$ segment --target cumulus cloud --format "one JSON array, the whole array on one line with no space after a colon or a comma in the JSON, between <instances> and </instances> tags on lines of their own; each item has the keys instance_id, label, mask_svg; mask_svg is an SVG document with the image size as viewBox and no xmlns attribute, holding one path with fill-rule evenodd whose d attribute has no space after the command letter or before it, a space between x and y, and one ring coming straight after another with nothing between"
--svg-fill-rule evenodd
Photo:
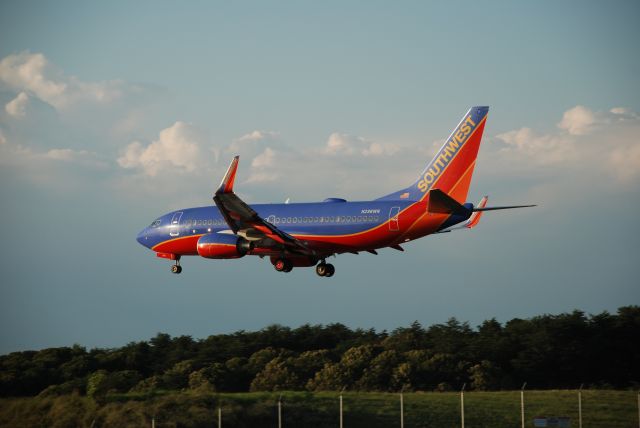
<instances>
[{"instance_id":1,"label":"cumulus cloud","mask_svg":"<svg viewBox=\"0 0 640 428\"><path fill-rule=\"evenodd\" d=\"M609 162L619 180L626 183L630 182L640 177L640 144L636 144L628 147L620 147L613 150L609 158Z\"/></svg>"},{"instance_id":2,"label":"cumulus cloud","mask_svg":"<svg viewBox=\"0 0 640 428\"><path fill-rule=\"evenodd\" d=\"M21 53L8 55L0 61L0 84L14 91L31 95L51 105L57 109L64 109L82 101L101 104L106 104L122 97L124 92L137 89L119 80L92 82L83 81L74 76L66 75L59 69L49 62L43 54L39 53L21 52Z\"/></svg>"},{"instance_id":3,"label":"cumulus cloud","mask_svg":"<svg viewBox=\"0 0 640 428\"><path fill-rule=\"evenodd\" d=\"M637 113L621 107L617 107L605 112L596 112L582 106L577 106L566 111L558 125L559 131L543 134L526 127L500 134L495 137L504 144L499 153L502 157L501 162L521 171L532 168L547 167L562 168L555 171L569 174L586 171L596 172L606 177L611 177L621 182L631 182L640 176L640 142L637 137L640 132L640 118Z\"/></svg>"},{"instance_id":4,"label":"cumulus cloud","mask_svg":"<svg viewBox=\"0 0 640 428\"><path fill-rule=\"evenodd\" d=\"M20 92L15 98L5 105L5 109L8 114L12 116L18 118L23 118L26 114L26 108L29 102L29 96L24 92Z\"/></svg>"},{"instance_id":5,"label":"cumulus cloud","mask_svg":"<svg viewBox=\"0 0 640 428\"><path fill-rule=\"evenodd\" d=\"M370 141L362 137L337 132L331 134L324 149L324 153L331 155L348 155L375 156L392 155L398 151L397 147L390 145L385 145Z\"/></svg>"},{"instance_id":6,"label":"cumulus cloud","mask_svg":"<svg viewBox=\"0 0 640 428\"><path fill-rule=\"evenodd\" d=\"M100 169L107 169L109 165L106 161L101 158L97 153L84 150L62 149L53 149L46 152L44 155L47 158L58 161L78 164L86 167Z\"/></svg>"},{"instance_id":7,"label":"cumulus cloud","mask_svg":"<svg viewBox=\"0 0 640 428\"><path fill-rule=\"evenodd\" d=\"M161 131L157 140L145 146L140 141L135 141L128 145L117 161L122 168L142 170L146 175L155 176L164 168L174 168L178 170L190 172L201 166L201 144L203 139L198 130L190 124L178 120L172 126Z\"/></svg>"},{"instance_id":8,"label":"cumulus cloud","mask_svg":"<svg viewBox=\"0 0 640 428\"><path fill-rule=\"evenodd\" d=\"M268 167L275 166L276 162L276 153L272 148L267 147L263 152L254 158L251 165L255 168Z\"/></svg>"},{"instance_id":9,"label":"cumulus cloud","mask_svg":"<svg viewBox=\"0 0 640 428\"><path fill-rule=\"evenodd\" d=\"M597 122L596 114L592 111L580 105L564 112L562 120L558 123L558 127L565 130L572 135L583 135L588 133Z\"/></svg>"},{"instance_id":10,"label":"cumulus cloud","mask_svg":"<svg viewBox=\"0 0 640 428\"><path fill-rule=\"evenodd\" d=\"M279 132L273 131L255 130L233 140L226 150L229 154L238 155L246 159L252 159L264 152L265 148L269 147L274 148L282 148L286 146L281 140Z\"/></svg>"},{"instance_id":11,"label":"cumulus cloud","mask_svg":"<svg viewBox=\"0 0 640 428\"><path fill-rule=\"evenodd\" d=\"M507 145L508 149L533 159L542 164L550 164L566 162L575 158L578 154L577 148L574 143L575 139L567 136L554 134L540 135L530 128L524 126L523 128L506 132L495 136Z\"/></svg>"}]
</instances>

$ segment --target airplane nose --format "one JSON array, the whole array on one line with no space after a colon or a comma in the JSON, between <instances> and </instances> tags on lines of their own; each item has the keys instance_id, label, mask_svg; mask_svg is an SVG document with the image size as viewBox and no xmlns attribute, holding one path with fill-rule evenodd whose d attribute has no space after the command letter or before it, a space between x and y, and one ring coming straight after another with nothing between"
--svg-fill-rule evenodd
<instances>
[{"instance_id":1,"label":"airplane nose","mask_svg":"<svg viewBox=\"0 0 640 428\"><path fill-rule=\"evenodd\" d=\"M147 242L147 237L148 239L147 232L147 228L144 229L138 233L136 240L142 245L146 247L148 247Z\"/></svg>"}]
</instances>

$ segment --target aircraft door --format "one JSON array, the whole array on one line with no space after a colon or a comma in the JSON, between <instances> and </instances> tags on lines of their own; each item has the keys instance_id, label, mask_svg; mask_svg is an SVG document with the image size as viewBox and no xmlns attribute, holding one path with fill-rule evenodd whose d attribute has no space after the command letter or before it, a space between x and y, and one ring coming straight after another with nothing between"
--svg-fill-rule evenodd
<instances>
[{"instance_id":1,"label":"aircraft door","mask_svg":"<svg viewBox=\"0 0 640 428\"><path fill-rule=\"evenodd\" d=\"M399 218L400 207L393 207L390 209L389 216L389 231L399 231L399 221L398 216Z\"/></svg>"},{"instance_id":2,"label":"aircraft door","mask_svg":"<svg viewBox=\"0 0 640 428\"><path fill-rule=\"evenodd\" d=\"M183 214L183 212L175 212L173 216L170 224L169 231L169 235L172 236L179 236L180 232L180 221Z\"/></svg>"}]
</instances>

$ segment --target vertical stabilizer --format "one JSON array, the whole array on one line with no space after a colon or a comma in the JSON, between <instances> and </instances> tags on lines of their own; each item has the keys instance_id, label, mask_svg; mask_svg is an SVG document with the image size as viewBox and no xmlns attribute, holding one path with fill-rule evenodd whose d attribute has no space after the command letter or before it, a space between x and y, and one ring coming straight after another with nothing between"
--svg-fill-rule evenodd
<instances>
[{"instance_id":1,"label":"vertical stabilizer","mask_svg":"<svg viewBox=\"0 0 640 428\"><path fill-rule=\"evenodd\" d=\"M485 106L472 107L464 116L431 161L412 185L406 188L380 198L388 200L404 199L409 200L424 200L431 189L440 189L461 204L465 202L469 188L489 108Z\"/></svg>"}]
</instances>

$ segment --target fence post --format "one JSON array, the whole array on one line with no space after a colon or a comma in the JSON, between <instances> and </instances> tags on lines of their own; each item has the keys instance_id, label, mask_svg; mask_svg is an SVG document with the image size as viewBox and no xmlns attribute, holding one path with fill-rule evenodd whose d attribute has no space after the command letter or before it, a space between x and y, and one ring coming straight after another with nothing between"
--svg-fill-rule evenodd
<instances>
[{"instance_id":1,"label":"fence post","mask_svg":"<svg viewBox=\"0 0 640 428\"><path fill-rule=\"evenodd\" d=\"M152 417L151 426L151 428L155 428L155 417Z\"/></svg>"},{"instance_id":2,"label":"fence post","mask_svg":"<svg viewBox=\"0 0 640 428\"><path fill-rule=\"evenodd\" d=\"M403 387L400 393L400 427L403 428L404 428L404 412L403 393L404 387Z\"/></svg>"},{"instance_id":3,"label":"fence post","mask_svg":"<svg viewBox=\"0 0 640 428\"><path fill-rule=\"evenodd\" d=\"M343 399L342 392L339 397L339 424L340 428L343 428Z\"/></svg>"},{"instance_id":4,"label":"fence post","mask_svg":"<svg viewBox=\"0 0 640 428\"><path fill-rule=\"evenodd\" d=\"M218 408L218 428L222 428L222 411L220 405Z\"/></svg>"},{"instance_id":5,"label":"fence post","mask_svg":"<svg viewBox=\"0 0 640 428\"><path fill-rule=\"evenodd\" d=\"M579 422L579 428L582 428L582 392L583 384L581 384L578 393L578 402Z\"/></svg>"},{"instance_id":6,"label":"fence post","mask_svg":"<svg viewBox=\"0 0 640 428\"><path fill-rule=\"evenodd\" d=\"M521 389L521 427L524 428L525 428L525 420L524 401L524 391L527 383L525 382L524 382Z\"/></svg>"},{"instance_id":7,"label":"fence post","mask_svg":"<svg viewBox=\"0 0 640 428\"><path fill-rule=\"evenodd\" d=\"M282 395L281 393L278 402L278 428L282 428L282 406L281 401Z\"/></svg>"},{"instance_id":8,"label":"fence post","mask_svg":"<svg viewBox=\"0 0 640 428\"><path fill-rule=\"evenodd\" d=\"M460 394L461 415L461 427L464 428L465 426L464 404L464 392L466 385L466 383L463 383L463 385Z\"/></svg>"}]
</instances>

